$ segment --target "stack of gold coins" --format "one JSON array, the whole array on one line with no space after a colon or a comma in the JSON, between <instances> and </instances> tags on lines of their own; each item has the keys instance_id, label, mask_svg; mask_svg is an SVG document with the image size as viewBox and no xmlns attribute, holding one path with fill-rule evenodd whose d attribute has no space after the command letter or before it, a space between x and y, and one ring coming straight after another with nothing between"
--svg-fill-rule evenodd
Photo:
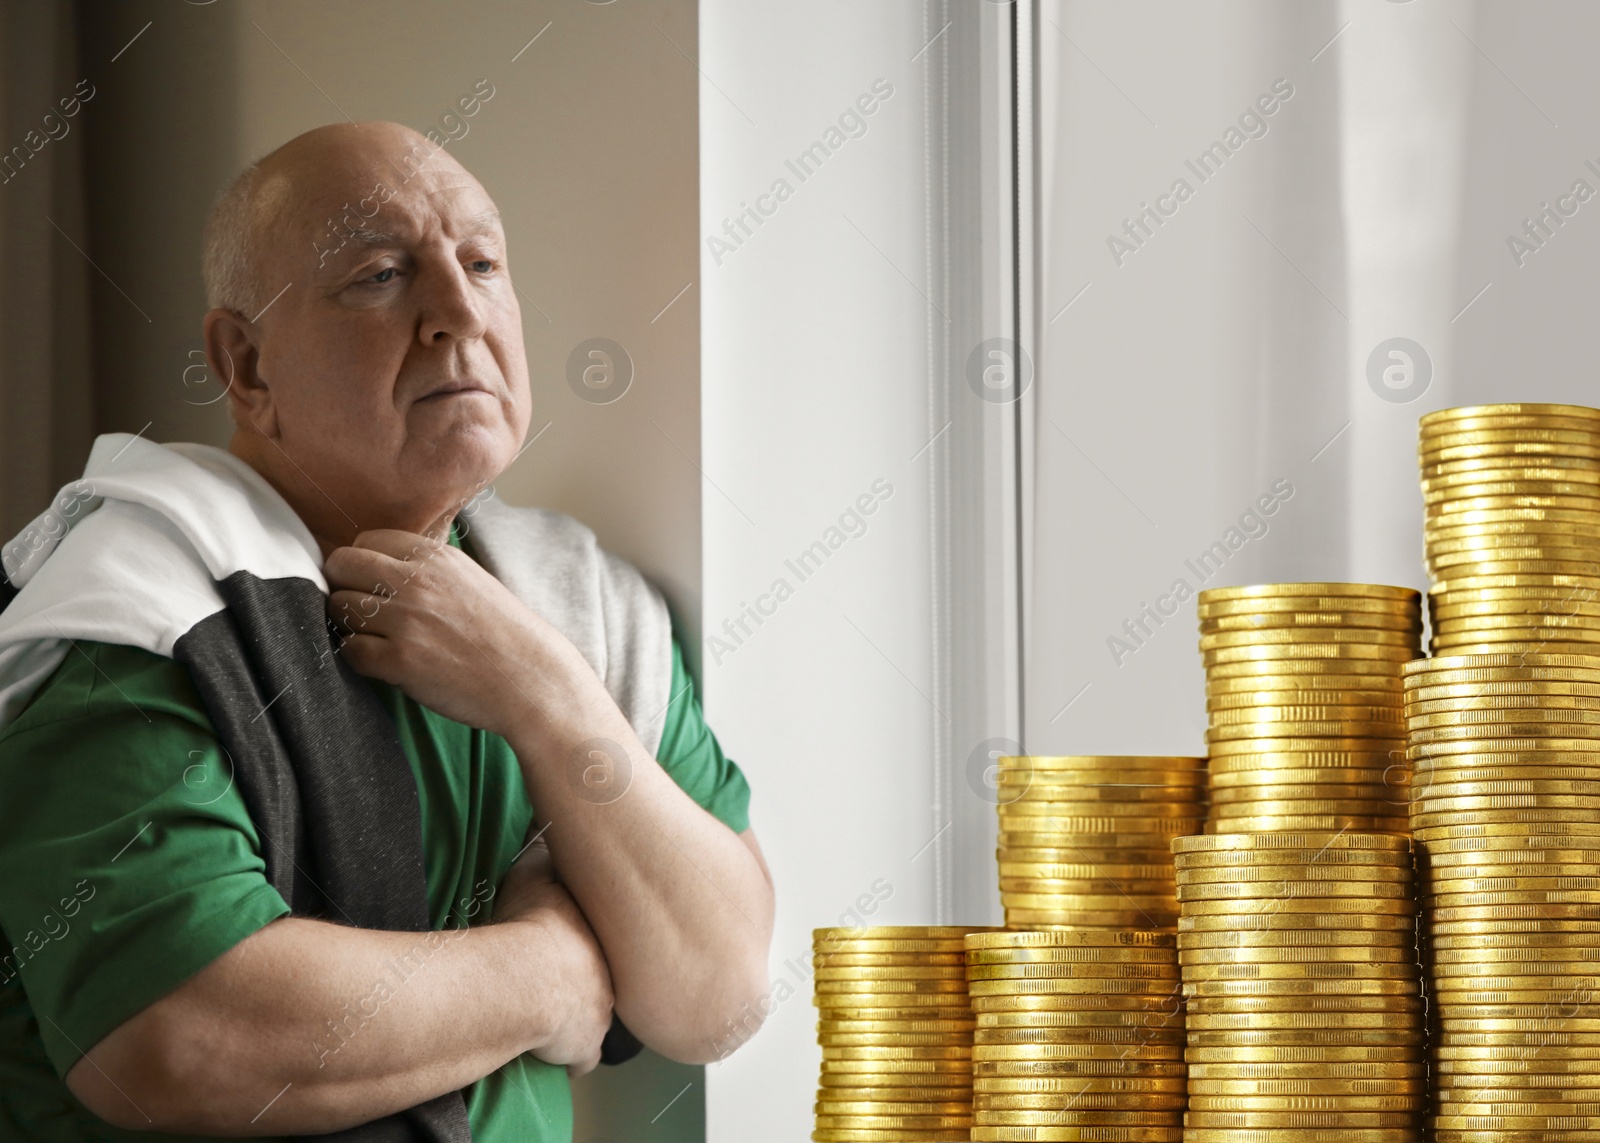
<instances>
[{"instance_id":1,"label":"stack of gold coins","mask_svg":"<svg viewBox=\"0 0 1600 1143\"><path fill-rule=\"evenodd\" d=\"M1174 840L1182 915L1177 939L1185 993L1189 1075L1185 1143L1355 1143L1362 1140L1402 1143L1419 1138L1426 1098L1424 1023L1414 931L1411 842L1406 836L1375 832L1215 834Z\"/></svg>"},{"instance_id":2,"label":"stack of gold coins","mask_svg":"<svg viewBox=\"0 0 1600 1143\"><path fill-rule=\"evenodd\" d=\"M1521 403L1450 408L1422 416L1419 448L1426 510L1425 551L1434 584L1429 597L1434 655L1494 653L1600 653L1600 410L1577 406Z\"/></svg>"},{"instance_id":3,"label":"stack of gold coins","mask_svg":"<svg viewBox=\"0 0 1600 1143\"><path fill-rule=\"evenodd\" d=\"M1600 785L1600 656L1510 653L1440 657L1407 665L1406 710L1417 786L1412 815L1422 879L1423 946L1434 1006L1435 1134L1439 1143L1600 1138Z\"/></svg>"},{"instance_id":4,"label":"stack of gold coins","mask_svg":"<svg viewBox=\"0 0 1600 1143\"><path fill-rule=\"evenodd\" d=\"M1034 930L1060 925L1172 931L1178 919L1169 842L1172 837L1199 831L1205 817L1205 759L1190 757L1103 756L1001 756L998 777L1000 895L1008 928Z\"/></svg>"},{"instance_id":5,"label":"stack of gold coins","mask_svg":"<svg viewBox=\"0 0 1600 1143\"><path fill-rule=\"evenodd\" d=\"M813 1139L819 1143L862 1143L967 1140L972 1113L971 1062L974 1019L967 992L964 939L968 933L992 931L962 926L862 927L821 928L814 931L815 1003L819 1009L818 1035L823 1057Z\"/></svg>"},{"instance_id":6,"label":"stack of gold coins","mask_svg":"<svg viewBox=\"0 0 1600 1143\"><path fill-rule=\"evenodd\" d=\"M977 1020L973 1043L973 1141L1098 1140L1110 1143L1179 1143L1184 1102L1183 1017L1174 934L1143 931L1054 930L976 934L966 937L968 985Z\"/></svg>"},{"instance_id":7,"label":"stack of gold coins","mask_svg":"<svg viewBox=\"0 0 1600 1143\"><path fill-rule=\"evenodd\" d=\"M1405 832L1409 776L1405 765L1401 664L1420 655L1420 593L1409 588L1348 583L1293 583L1210 589L1199 593L1200 641L1207 682L1210 817L1207 832L1358 830Z\"/></svg>"}]
</instances>

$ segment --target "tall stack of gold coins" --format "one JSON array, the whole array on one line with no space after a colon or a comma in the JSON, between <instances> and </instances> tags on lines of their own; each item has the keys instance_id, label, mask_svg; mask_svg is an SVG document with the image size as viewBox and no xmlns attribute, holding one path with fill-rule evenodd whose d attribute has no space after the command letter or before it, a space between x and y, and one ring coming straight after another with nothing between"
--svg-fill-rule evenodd
<instances>
[{"instance_id":1,"label":"tall stack of gold coins","mask_svg":"<svg viewBox=\"0 0 1600 1143\"><path fill-rule=\"evenodd\" d=\"M1521 652L1441 657L1407 665L1406 693L1411 755L1417 777L1412 819L1421 868L1424 946L1434 1006L1435 1136L1439 1143L1600 1139L1600 783L1600 657Z\"/></svg>"},{"instance_id":2,"label":"tall stack of gold coins","mask_svg":"<svg viewBox=\"0 0 1600 1143\"><path fill-rule=\"evenodd\" d=\"M971 1058L975 1022L967 991L964 939L968 933L990 930L950 926L862 927L821 928L814 931L815 1003L819 1009L818 1037L823 1056L813 1138L818 1143L866 1143L967 1140L972 1113Z\"/></svg>"},{"instance_id":3,"label":"tall stack of gold coins","mask_svg":"<svg viewBox=\"0 0 1600 1143\"><path fill-rule=\"evenodd\" d=\"M1542 653L1600 654L1600 410L1577 406L1521 403L1450 408L1422 416L1419 447L1425 507L1425 554L1434 584L1429 595L1433 654Z\"/></svg>"},{"instance_id":4,"label":"tall stack of gold coins","mask_svg":"<svg viewBox=\"0 0 1600 1143\"><path fill-rule=\"evenodd\" d=\"M1407 1143L1420 1138L1426 1095L1423 1012L1415 942L1411 841L1401 834L1339 832L1211 834L1174 840L1182 915L1177 938L1187 1012L1188 1107L1184 1143Z\"/></svg>"},{"instance_id":5,"label":"tall stack of gold coins","mask_svg":"<svg viewBox=\"0 0 1600 1143\"><path fill-rule=\"evenodd\" d=\"M1200 593L1201 650L1207 678L1210 814L1205 830L1220 833L1296 830L1406 831L1408 795L1400 666L1421 654L1420 593L1409 588L1348 583L1292 583L1209 589Z\"/></svg>"},{"instance_id":6,"label":"tall stack of gold coins","mask_svg":"<svg viewBox=\"0 0 1600 1143\"><path fill-rule=\"evenodd\" d=\"M1205 760L1189 757L1099 756L1001 756L997 775L1000 893L1008 929L1034 930L1062 925L1172 931L1178 915L1169 844L1171 837L1199 832L1205 817Z\"/></svg>"},{"instance_id":7,"label":"tall stack of gold coins","mask_svg":"<svg viewBox=\"0 0 1600 1143\"><path fill-rule=\"evenodd\" d=\"M1185 1103L1182 1006L1175 939L1169 932L1066 930L973 934L966 938L968 985L977 1022L973 1043L973 1141L1094 1140L1134 1143L1178 1143L1182 1138L1182 1114Z\"/></svg>"}]
</instances>

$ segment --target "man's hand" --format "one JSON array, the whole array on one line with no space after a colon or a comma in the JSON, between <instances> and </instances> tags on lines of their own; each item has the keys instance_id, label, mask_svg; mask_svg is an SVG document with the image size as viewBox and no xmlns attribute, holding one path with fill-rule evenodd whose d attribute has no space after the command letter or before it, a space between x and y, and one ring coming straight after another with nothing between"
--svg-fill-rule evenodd
<instances>
[{"instance_id":1,"label":"man's hand","mask_svg":"<svg viewBox=\"0 0 1600 1143\"><path fill-rule=\"evenodd\" d=\"M334 549L323 566L330 590L328 613L349 633L341 652L356 672L392 683L417 702L457 722L507 736L516 722L542 718L567 694L599 683L583 656L562 633L520 601L501 582L458 549L417 534L394 530L375 530L358 534L352 546Z\"/></svg>"},{"instance_id":2,"label":"man's hand","mask_svg":"<svg viewBox=\"0 0 1600 1143\"><path fill-rule=\"evenodd\" d=\"M539 926L549 939L549 955L567 984L559 993L569 1008L555 1020L551 1035L532 1054L548 1063L567 1066L570 1075L582 1075L598 1065L603 1038L610 1027L614 1007L610 973L596 938L569 892L556 879L548 848L542 840L531 841L508 870L496 892L493 913L494 923L526 923Z\"/></svg>"}]
</instances>

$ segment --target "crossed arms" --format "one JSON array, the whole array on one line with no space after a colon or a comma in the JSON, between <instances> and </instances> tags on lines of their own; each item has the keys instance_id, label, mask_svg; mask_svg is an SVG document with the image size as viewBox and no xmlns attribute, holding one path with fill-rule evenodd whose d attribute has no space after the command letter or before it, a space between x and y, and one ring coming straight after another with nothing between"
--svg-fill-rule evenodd
<instances>
[{"instance_id":1,"label":"crossed arms","mask_svg":"<svg viewBox=\"0 0 1600 1143\"><path fill-rule=\"evenodd\" d=\"M433 934L373 931L291 916L273 921L102 1038L66 1074L67 1087L95 1115L125 1129L232 1136L331 1132L383 1116L471 1083L525 1052L578 1073L594 1067L613 1010L645 1045L680 1062L705 1062L718 1057L717 1036L733 1019L747 1017L764 990L773 912L773 883L752 832L736 834L690 799L650 755L576 648L458 549L443 547L424 562L407 564L419 537L399 532L368 532L327 559L331 609L377 594L388 597L373 622L347 640L342 651L356 671L385 680L444 716L503 735L516 753L540 832L496 890L492 924ZM367 994L382 965L411 952L420 939L432 940L428 971L409 978L332 1057L311 1049L343 1008ZM625 753L633 773L625 795L599 804L567 778L571 758L597 739Z\"/></svg>"}]
</instances>

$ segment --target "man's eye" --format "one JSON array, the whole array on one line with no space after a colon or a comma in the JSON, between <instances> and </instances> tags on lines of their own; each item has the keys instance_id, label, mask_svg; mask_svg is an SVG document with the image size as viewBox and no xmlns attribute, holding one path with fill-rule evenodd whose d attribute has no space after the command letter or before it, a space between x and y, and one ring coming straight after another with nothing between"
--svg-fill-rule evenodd
<instances>
[{"instance_id":1,"label":"man's eye","mask_svg":"<svg viewBox=\"0 0 1600 1143\"><path fill-rule=\"evenodd\" d=\"M481 267L480 272L485 273L491 272L494 268L495 264L492 260L486 259L479 259L468 264L473 267Z\"/></svg>"},{"instance_id":2,"label":"man's eye","mask_svg":"<svg viewBox=\"0 0 1600 1143\"><path fill-rule=\"evenodd\" d=\"M393 267L389 267L379 271L366 279L366 281L382 284L393 279L384 275L393 275L398 273L397 269Z\"/></svg>"}]
</instances>

